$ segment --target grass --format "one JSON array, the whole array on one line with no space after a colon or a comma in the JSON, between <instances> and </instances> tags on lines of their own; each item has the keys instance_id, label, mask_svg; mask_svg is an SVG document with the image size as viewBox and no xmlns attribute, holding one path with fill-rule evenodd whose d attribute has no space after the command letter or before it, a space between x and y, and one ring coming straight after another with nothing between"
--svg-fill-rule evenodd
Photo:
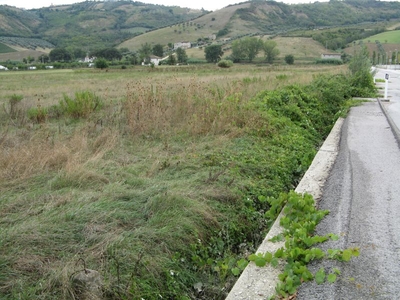
<instances>
[{"instance_id":1,"label":"grass","mask_svg":"<svg viewBox=\"0 0 400 300\"><path fill-rule=\"evenodd\" d=\"M391 44L399 44L400 42L400 30L394 30L392 31L388 31L369 37L366 39L364 39L364 42L371 41L373 42L377 40L382 44L388 43Z\"/></svg>"},{"instance_id":2,"label":"grass","mask_svg":"<svg viewBox=\"0 0 400 300\"><path fill-rule=\"evenodd\" d=\"M0 53L6 53L15 52L17 51L13 49L6 45L2 43L0 43Z\"/></svg>"},{"instance_id":3,"label":"grass","mask_svg":"<svg viewBox=\"0 0 400 300\"><path fill-rule=\"evenodd\" d=\"M281 87L293 83L308 83L320 73L341 73L344 67L260 67L236 65L226 71L212 66L147 68L101 71L94 70L26 72L16 72L1 76L3 88L0 92L1 121L0 150L0 299L71 299L78 296L70 278L85 267L102 273L104 298L151 298L158 293L173 299L172 291L188 291L186 296L192 298L200 297L197 290L190 288L195 282L203 282L202 298L222 299L234 280L228 271L233 265L229 245L242 244L242 251L253 251L267 226L243 199L245 194L251 199L261 187L249 174L261 172L256 166L261 164L273 175L296 151L277 157L276 146L268 144L264 138L250 138L248 132L260 132L266 136L275 129L266 125L258 113L249 106L252 98L263 90ZM64 96L73 97L81 90L96 94L104 104L102 109L79 119L50 115L51 107L57 107ZM39 106L49 108L49 115L45 122L39 123L21 117L28 109ZM9 115L11 95L20 99L13 109L13 116ZM277 190L285 187L271 181L264 189ZM203 259L207 256L215 266L211 272ZM252 228L246 236L242 236L243 228ZM256 158L268 148L268 155Z\"/></svg>"}]
</instances>

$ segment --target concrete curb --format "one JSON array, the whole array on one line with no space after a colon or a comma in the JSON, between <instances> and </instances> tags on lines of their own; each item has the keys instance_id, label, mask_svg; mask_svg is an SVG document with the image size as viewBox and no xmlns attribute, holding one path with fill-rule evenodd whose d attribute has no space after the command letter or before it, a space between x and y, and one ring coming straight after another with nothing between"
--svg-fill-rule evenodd
<instances>
[{"instance_id":1,"label":"concrete curb","mask_svg":"<svg viewBox=\"0 0 400 300\"><path fill-rule=\"evenodd\" d=\"M329 135L317 153L311 165L300 182L295 191L299 193L308 193L312 195L316 201L322 196L322 192L323 186L326 180L338 154L341 131L344 119L340 118L336 122ZM283 266L274 268L269 265L261 268L256 266L252 261L242 273L238 280L230 292L226 300L251 300L266 299L275 294L275 287L279 281L278 276L283 270ZM284 246L284 242L279 242L273 243L268 240L282 232L282 228L279 223L282 216L281 212L263 242L258 249L256 253L274 252L278 249Z\"/></svg>"},{"instance_id":2,"label":"concrete curb","mask_svg":"<svg viewBox=\"0 0 400 300\"><path fill-rule=\"evenodd\" d=\"M387 119L392 131L399 146L400 148L400 131L391 117L388 112L385 106L382 102L381 99L377 98L378 104L379 102L380 107L384 114L386 118Z\"/></svg>"}]
</instances>

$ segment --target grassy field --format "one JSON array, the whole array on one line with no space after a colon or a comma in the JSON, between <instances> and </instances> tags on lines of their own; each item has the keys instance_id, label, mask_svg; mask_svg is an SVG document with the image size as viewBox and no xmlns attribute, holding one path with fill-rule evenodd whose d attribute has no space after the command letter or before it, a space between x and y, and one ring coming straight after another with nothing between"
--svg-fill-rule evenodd
<instances>
[{"instance_id":1,"label":"grassy field","mask_svg":"<svg viewBox=\"0 0 400 300\"><path fill-rule=\"evenodd\" d=\"M2 53L6 53L15 52L16 50L2 43L0 43L0 54Z\"/></svg>"},{"instance_id":2,"label":"grassy field","mask_svg":"<svg viewBox=\"0 0 400 300\"><path fill-rule=\"evenodd\" d=\"M0 110L0 299L89 299L74 286L74 275L90 269L101 273L103 297L109 299L154 299L156 293L175 290L193 290L186 298L223 299L235 279L229 272L233 258L225 251L230 244L241 245L237 251L244 253L254 251L268 225L253 216L259 213L245 203L260 191L278 192L289 187L274 182L282 176L272 175L265 187L255 179L237 174L254 173L254 178L263 178L255 166L262 164L272 166L262 171L269 173L282 167L281 163L290 157L289 152L274 157L275 145L263 144L260 149L246 136L250 132L260 132L260 136L267 136L276 128L264 123L260 115L249 106L252 98L264 90L271 90L291 84L307 84L320 74L336 74L344 71L343 67L324 66L272 67L236 66L230 69L219 69L214 66L187 67L137 68L125 70L65 70L1 73ZM79 108L84 114L62 114L59 103L67 103L67 98L76 99L87 96L87 106L94 97L100 101L90 109L86 106ZM251 229L246 237L238 233L247 227ZM221 260L202 261L207 255ZM205 272L212 262L213 271ZM262 150L269 154L258 158ZM300 144L290 152L300 151ZM308 154L316 151L307 146ZM303 157L308 162L312 157ZM188 258L197 264L188 263Z\"/></svg>"},{"instance_id":3,"label":"grassy field","mask_svg":"<svg viewBox=\"0 0 400 300\"><path fill-rule=\"evenodd\" d=\"M368 42L369 41L373 42L377 40L382 44L400 44L400 30L392 30L394 31L389 31L381 33L380 34L369 37L368 38L364 40L364 42Z\"/></svg>"}]
</instances>

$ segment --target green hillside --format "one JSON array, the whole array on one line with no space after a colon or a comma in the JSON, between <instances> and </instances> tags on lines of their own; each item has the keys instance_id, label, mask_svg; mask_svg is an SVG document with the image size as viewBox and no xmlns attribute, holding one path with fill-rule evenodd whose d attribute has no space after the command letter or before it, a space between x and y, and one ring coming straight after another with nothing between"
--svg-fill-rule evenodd
<instances>
[{"instance_id":1,"label":"green hillside","mask_svg":"<svg viewBox=\"0 0 400 300\"><path fill-rule=\"evenodd\" d=\"M224 44L228 40L233 40L248 35L270 36L275 35L289 35L310 37L332 50L341 49L354 40L362 39L385 30L388 20L395 19L400 16L400 3L396 2L362 1L334 1L319 3L296 5L289 5L272 1L258 1L254 0L235 5L231 5L218 11L211 13L193 20L194 27L181 24L161 29L141 35L125 41L120 46L133 50L137 49L146 42L152 44L159 43L164 44L182 41L189 41L196 44L199 39L205 39L215 35L217 42Z\"/></svg>"},{"instance_id":2,"label":"green hillside","mask_svg":"<svg viewBox=\"0 0 400 300\"><path fill-rule=\"evenodd\" d=\"M16 52L16 50L0 42L0 53L5 53Z\"/></svg>"},{"instance_id":3,"label":"green hillside","mask_svg":"<svg viewBox=\"0 0 400 300\"><path fill-rule=\"evenodd\" d=\"M385 32L375 35L372 36L363 40L365 42L372 42L379 41L382 45L383 43L388 44L400 44L400 30L396 30L392 31L389 31Z\"/></svg>"}]
</instances>

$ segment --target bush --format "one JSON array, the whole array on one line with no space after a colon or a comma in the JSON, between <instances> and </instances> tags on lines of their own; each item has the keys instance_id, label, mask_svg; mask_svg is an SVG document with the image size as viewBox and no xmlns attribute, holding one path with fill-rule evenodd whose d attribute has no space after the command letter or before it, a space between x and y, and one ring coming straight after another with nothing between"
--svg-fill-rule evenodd
<instances>
[{"instance_id":1,"label":"bush","mask_svg":"<svg viewBox=\"0 0 400 300\"><path fill-rule=\"evenodd\" d=\"M294 62L294 56L290 54L288 55L286 55L285 58L284 57L286 63L290 65L292 65Z\"/></svg>"},{"instance_id":2,"label":"bush","mask_svg":"<svg viewBox=\"0 0 400 300\"><path fill-rule=\"evenodd\" d=\"M69 116L73 118L82 118L86 117L96 110L102 107L103 103L99 97L93 93L88 91L81 92L75 92L75 99L69 98L65 93L63 99L60 103L61 112L64 114Z\"/></svg>"},{"instance_id":3,"label":"bush","mask_svg":"<svg viewBox=\"0 0 400 300\"><path fill-rule=\"evenodd\" d=\"M229 67L233 66L233 62L230 60L222 60L220 61L219 61L217 65L219 66L217 67L226 68L231 68Z\"/></svg>"},{"instance_id":4,"label":"bush","mask_svg":"<svg viewBox=\"0 0 400 300\"><path fill-rule=\"evenodd\" d=\"M12 94L9 99L9 103L10 107L9 114L12 119L14 119L19 115L19 111L18 107L21 102L21 101L24 97L21 95Z\"/></svg>"},{"instance_id":5,"label":"bush","mask_svg":"<svg viewBox=\"0 0 400 300\"><path fill-rule=\"evenodd\" d=\"M343 64L342 60L336 59L318 59L316 62L316 64L326 64L339 65Z\"/></svg>"},{"instance_id":6,"label":"bush","mask_svg":"<svg viewBox=\"0 0 400 300\"><path fill-rule=\"evenodd\" d=\"M34 107L29 109L27 113L30 120L36 123L41 123L45 122L48 116L48 109L44 107L38 106L39 107Z\"/></svg>"},{"instance_id":7,"label":"bush","mask_svg":"<svg viewBox=\"0 0 400 300\"><path fill-rule=\"evenodd\" d=\"M95 60L95 66L96 68L103 69L108 67L108 63L105 59L101 58L99 58Z\"/></svg>"}]
</instances>

